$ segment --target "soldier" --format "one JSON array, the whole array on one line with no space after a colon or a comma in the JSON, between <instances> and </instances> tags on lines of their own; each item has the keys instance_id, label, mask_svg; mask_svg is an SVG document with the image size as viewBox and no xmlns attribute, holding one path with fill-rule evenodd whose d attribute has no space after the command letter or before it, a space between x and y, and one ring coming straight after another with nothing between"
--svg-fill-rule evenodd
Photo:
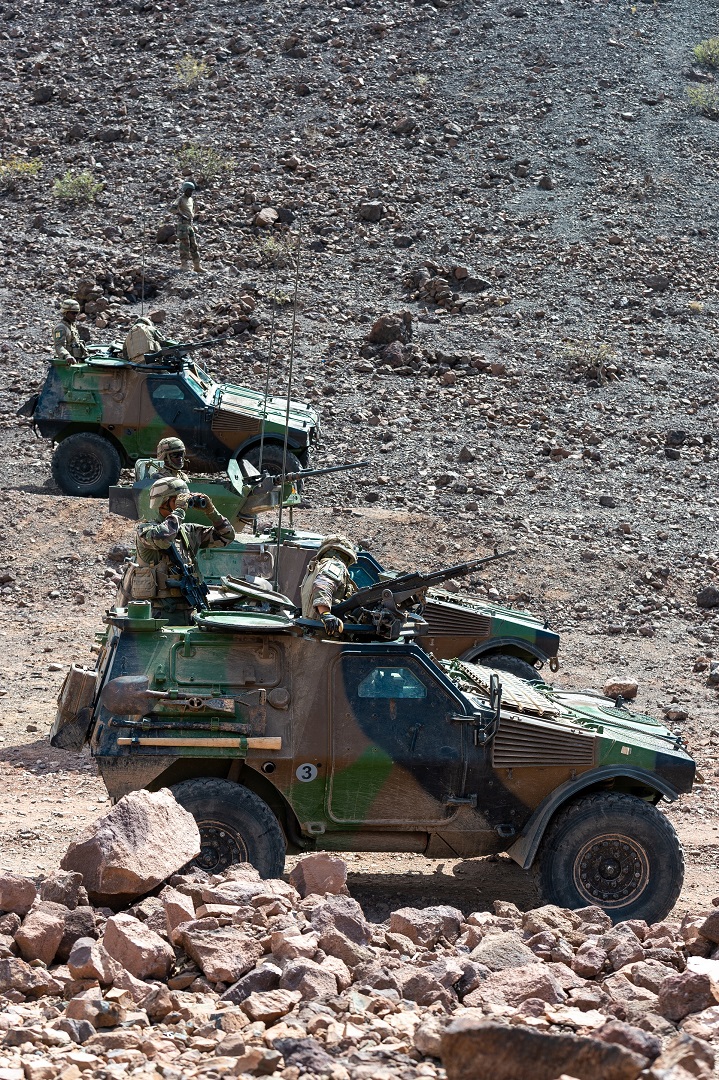
<instances>
[{"instance_id":1,"label":"soldier","mask_svg":"<svg viewBox=\"0 0 719 1080\"><path fill-rule=\"evenodd\" d=\"M301 586L302 617L315 619L319 616L329 636L337 636L344 629L342 621L330 612L332 605L346 599L356 591L356 587L349 573L349 567L357 561L356 548L349 539L341 535L331 535L326 537L319 549L316 558L309 563L306 574Z\"/></svg>"},{"instance_id":2,"label":"soldier","mask_svg":"<svg viewBox=\"0 0 719 1080\"><path fill-rule=\"evenodd\" d=\"M235 532L230 522L218 513L209 497L203 510L212 524L208 526L184 523L185 512L190 500L190 493L186 483L177 477L163 477L155 482L150 491L150 508L158 517L138 523L136 531L136 563L130 567L130 575L122 585L122 603L129 599L144 599L152 601L153 617L171 616L186 621L192 608L180 587L179 570L168 553L173 544L182 562L197 579L202 581L196 561L197 552L207 547L225 546L234 540Z\"/></svg>"},{"instance_id":3,"label":"soldier","mask_svg":"<svg viewBox=\"0 0 719 1080\"><path fill-rule=\"evenodd\" d=\"M173 204L173 208L178 218L177 233L180 249L181 270L186 270L188 265L188 258L192 258L194 270L199 273L205 273L201 265L196 238L196 232L194 226L194 203L193 194L196 186L191 182L186 182L182 184L179 197Z\"/></svg>"},{"instance_id":4,"label":"soldier","mask_svg":"<svg viewBox=\"0 0 719 1080\"><path fill-rule=\"evenodd\" d=\"M145 363L145 353L156 352L168 345L173 343L160 337L151 319L145 316L138 316L124 340L122 352L123 358L133 363Z\"/></svg>"},{"instance_id":5,"label":"soldier","mask_svg":"<svg viewBox=\"0 0 719 1080\"><path fill-rule=\"evenodd\" d=\"M53 336L55 357L70 366L88 359L89 352L81 338L75 324L80 311L80 305L76 300L69 298L62 301L60 309L62 317L61 321L55 327Z\"/></svg>"},{"instance_id":6,"label":"soldier","mask_svg":"<svg viewBox=\"0 0 719 1080\"><path fill-rule=\"evenodd\" d=\"M156 470L154 474L156 478L165 477L173 477L189 483L189 475L182 470L185 464L186 450L185 444L178 437L168 437L160 440L157 446L155 458L163 463L161 468Z\"/></svg>"}]
</instances>

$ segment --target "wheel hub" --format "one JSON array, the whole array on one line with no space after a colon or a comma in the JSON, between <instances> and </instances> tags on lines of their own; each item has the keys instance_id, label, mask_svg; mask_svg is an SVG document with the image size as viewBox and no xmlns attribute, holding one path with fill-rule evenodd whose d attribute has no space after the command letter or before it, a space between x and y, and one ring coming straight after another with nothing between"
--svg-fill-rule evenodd
<instances>
[{"instance_id":1,"label":"wheel hub","mask_svg":"<svg viewBox=\"0 0 719 1080\"><path fill-rule=\"evenodd\" d=\"M625 836L606 835L589 841L580 851L575 862L574 873L575 884L581 895L591 904L599 904L603 907L622 906L637 899L646 887L649 875L648 859L645 851L637 841Z\"/></svg>"},{"instance_id":2,"label":"wheel hub","mask_svg":"<svg viewBox=\"0 0 719 1080\"><path fill-rule=\"evenodd\" d=\"M209 873L220 873L230 865L248 861L248 853L241 836L229 830L226 826L219 823L207 822L198 823L201 840L201 850L199 855L193 860L191 865L199 868Z\"/></svg>"},{"instance_id":3,"label":"wheel hub","mask_svg":"<svg viewBox=\"0 0 719 1080\"><path fill-rule=\"evenodd\" d=\"M93 455L88 453L78 453L73 455L68 464L68 470L73 480L80 485L90 485L96 483L102 478L103 468L101 461Z\"/></svg>"}]
</instances>

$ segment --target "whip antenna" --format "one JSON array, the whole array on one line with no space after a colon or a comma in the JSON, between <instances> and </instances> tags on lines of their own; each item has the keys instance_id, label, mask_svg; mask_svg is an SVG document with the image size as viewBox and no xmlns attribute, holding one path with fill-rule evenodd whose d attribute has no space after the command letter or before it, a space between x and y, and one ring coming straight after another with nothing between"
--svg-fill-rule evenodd
<instances>
[{"instance_id":1,"label":"whip antenna","mask_svg":"<svg viewBox=\"0 0 719 1080\"><path fill-rule=\"evenodd\" d=\"M141 219L141 315L144 315L145 283L145 215L143 206L140 213Z\"/></svg>"},{"instance_id":2,"label":"whip antenna","mask_svg":"<svg viewBox=\"0 0 719 1080\"><path fill-rule=\"evenodd\" d=\"M283 501L287 461L290 408L292 390L298 303L298 290L301 258L302 224L302 217L298 215L298 229L293 308L288 377L282 464L280 498L278 520L276 553L275 564L274 587L278 592L283 508Z\"/></svg>"},{"instance_id":3,"label":"whip antenna","mask_svg":"<svg viewBox=\"0 0 719 1080\"><path fill-rule=\"evenodd\" d=\"M259 471L262 472L264 451L264 447L266 427L270 377L274 348L275 329L279 267L276 264L275 271L273 289L273 302L269 346L268 351L266 377L264 391L263 409L259 461Z\"/></svg>"}]
</instances>

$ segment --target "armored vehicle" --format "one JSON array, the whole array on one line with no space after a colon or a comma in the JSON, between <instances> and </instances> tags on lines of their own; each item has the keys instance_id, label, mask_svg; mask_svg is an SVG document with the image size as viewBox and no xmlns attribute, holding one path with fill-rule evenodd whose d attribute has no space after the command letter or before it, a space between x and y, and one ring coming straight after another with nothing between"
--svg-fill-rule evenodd
<instances>
[{"instance_id":1,"label":"armored vehicle","mask_svg":"<svg viewBox=\"0 0 719 1080\"><path fill-rule=\"evenodd\" d=\"M682 887L683 856L675 831L657 805L692 790L696 766L678 737L651 717L635 714L604 697L540 687L485 666L457 660L435 661L414 640L422 618L411 612L396 619L390 584L367 624L355 624L338 639L326 639L320 623L290 616L282 599L273 610L202 611L191 626L173 626L152 617L146 601L109 611L96 669L72 668L63 685L51 739L54 745L78 750L87 740L113 800L135 789L169 787L197 821L203 841L196 865L215 873L235 862L251 861L265 877L281 875L286 852L329 851L417 852L432 858L466 858L505 851L523 868L537 867L543 899L567 907L599 904L616 921L634 918L658 921L671 909Z\"/></svg>"},{"instance_id":2,"label":"armored vehicle","mask_svg":"<svg viewBox=\"0 0 719 1080\"><path fill-rule=\"evenodd\" d=\"M268 468L278 472L282 464L285 429L288 415L288 470L298 470L307 464L308 454L319 433L317 412L301 402L287 402L238 385L217 383L206 371L181 351L140 365L123 360L120 346L92 346L87 361L70 366L57 358L51 363L42 390L23 404L18 414L31 418L35 432L57 444L52 461L53 478L67 495L107 497L109 487L117 482L121 469L153 454L160 438L176 435L187 445L189 470L213 473L226 469L230 459L243 457L257 465L264 423L263 459Z\"/></svg>"}]
</instances>

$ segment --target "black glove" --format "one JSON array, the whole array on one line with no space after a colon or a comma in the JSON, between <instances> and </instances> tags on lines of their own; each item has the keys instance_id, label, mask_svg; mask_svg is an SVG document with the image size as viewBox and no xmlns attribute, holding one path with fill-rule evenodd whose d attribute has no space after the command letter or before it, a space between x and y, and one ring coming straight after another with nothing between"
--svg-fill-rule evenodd
<instances>
[{"instance_id":1,"label":"black glove","mask_svg":"<svg viewBox=\"0 0 719 1080\"><path fill-rule=\"evenodd\" d=\"M344 626L343 622L336 616L329 612L323 612L320 617L326 631L329 636L338 636L343 632Z\"/></svg>"}]
</instances>

